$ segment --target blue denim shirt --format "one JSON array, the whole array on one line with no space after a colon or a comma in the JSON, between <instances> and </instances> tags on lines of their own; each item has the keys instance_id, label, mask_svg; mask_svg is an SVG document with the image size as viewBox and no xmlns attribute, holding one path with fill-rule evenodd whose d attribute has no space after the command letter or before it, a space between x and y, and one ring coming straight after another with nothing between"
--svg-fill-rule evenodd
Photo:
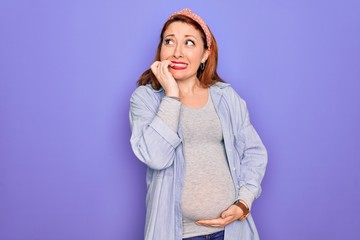
<instances>
[{"instance_id":1,"label":"blue denim shirt","mask_svg":"<svg viewBox=\"0 0 360 240\"><path fill-rule=\"evenodd\" d=\"M177 133L171 130L157 115L158 109L164 94L163 89L155 90L149 85L138 87L131 96L129 117L132 133L130 141L134 153L138 159L148 166L146 179L147 183L146 207L145 240L182 240L182 210L181 206L184 169L184 158L182 140L182 131L180 126ZM244 187L252 193L256 199L261 192L260 184L263 178L267 162L267 152L260 138L250 122L245 102L227 83L218 83L210 88L210 95L220 120L222 128L226 154L236 194L233 201L237 200L240 188ZM225 240L254 240L259 238L252 216L250 215L243 221L236 221L229 224L225 227Z\"/></svg>"}]
</instances>

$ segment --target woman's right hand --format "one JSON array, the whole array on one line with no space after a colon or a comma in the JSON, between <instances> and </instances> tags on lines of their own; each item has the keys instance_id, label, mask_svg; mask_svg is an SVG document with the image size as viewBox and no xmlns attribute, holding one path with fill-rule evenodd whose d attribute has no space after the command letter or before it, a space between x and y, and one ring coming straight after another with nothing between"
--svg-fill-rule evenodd
<instances>
[{"instance_id":1,"label":"woman's right hand","mask_svg":"<svg viewBox=\"0 0 360 240\"><path fill-rule=\"evenodd\" d=\"M176 81L172 75L169 70L169 68L172 64L172 62L168 60L163 60L165 61L155 61L150 67L153 73L165 91L166 95L169 96L179 97L179 89Z\"/></svg>"}]
</instances>

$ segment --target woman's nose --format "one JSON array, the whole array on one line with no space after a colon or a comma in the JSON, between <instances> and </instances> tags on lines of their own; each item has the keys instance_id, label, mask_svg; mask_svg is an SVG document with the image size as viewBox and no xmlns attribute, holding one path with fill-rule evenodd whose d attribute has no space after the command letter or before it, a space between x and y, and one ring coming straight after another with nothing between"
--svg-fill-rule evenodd
<instances>
[{"instance_id":1,"label":"woman's nose","mask_svg":"<svg viewBox=\"0 0 360 240\"><path fill-rule=\"evenodd\" d=\"M176 45L175 49L174 50L174 57L177 58L183 57L182 48L182 46L180 45Z\"/></svg>"}]
</instances>

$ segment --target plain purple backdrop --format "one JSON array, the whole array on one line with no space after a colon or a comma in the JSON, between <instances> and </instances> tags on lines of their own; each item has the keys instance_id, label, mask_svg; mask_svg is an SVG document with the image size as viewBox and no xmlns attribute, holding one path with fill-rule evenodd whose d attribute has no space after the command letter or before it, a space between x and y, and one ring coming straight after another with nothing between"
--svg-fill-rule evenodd
<instances>
[{"instance_id":1,"label":"plain purple backdrop","mask_svg":"<svg viewBox=\"0 0 360 240\"><path fill-rule=\"evenodd\" d=\"M139 75L152 63L162 25L169 15L175 11L188 7L203 17L213 31L219 46L219 74L236 89L248 104L252 121L269 151L269 164L263 184L263 195L253 204L253 213L261 238L267 240L360 239L360 13L360 2L356 0L303 0L251 1L181 0L123 1L118 0L60 1L4 1L0 1L0 240L117 240L121 239L141 240L143 236L145 209L145 166L134 157L129 144L130 132L128 119L129 99Z\"/></svg>"}]
</instances>

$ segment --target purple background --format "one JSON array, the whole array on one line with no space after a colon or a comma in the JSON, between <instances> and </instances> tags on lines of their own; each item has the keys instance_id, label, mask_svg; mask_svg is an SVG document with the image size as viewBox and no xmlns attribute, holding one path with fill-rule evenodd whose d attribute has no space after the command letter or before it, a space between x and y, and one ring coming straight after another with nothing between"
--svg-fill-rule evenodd
<instances>
[{"instance_id":1,"label":"purple background","mask_svg":"<svg viewBox=\"0 0 360 240\"><path fill-rule=\"evenodd\" d=\"M360 239L360 26L360 2L356 0L306 0L250 1L182 0L122 1L118 0L64 1L0 1L0 240L111 240L120 239L141 240L143 235L145 207L145 166L133 156L129 143L130 133L128 119L129 98L139 76L152 62L162 25L170 13L189 6L207 21L217 39L220 49L219 74L235 88L248 103L252 120L269 151L269 165L263 184L263 195L253 204L253 214L262 239L278 240L329 239Z\"/></svg>"}]
</instances>

